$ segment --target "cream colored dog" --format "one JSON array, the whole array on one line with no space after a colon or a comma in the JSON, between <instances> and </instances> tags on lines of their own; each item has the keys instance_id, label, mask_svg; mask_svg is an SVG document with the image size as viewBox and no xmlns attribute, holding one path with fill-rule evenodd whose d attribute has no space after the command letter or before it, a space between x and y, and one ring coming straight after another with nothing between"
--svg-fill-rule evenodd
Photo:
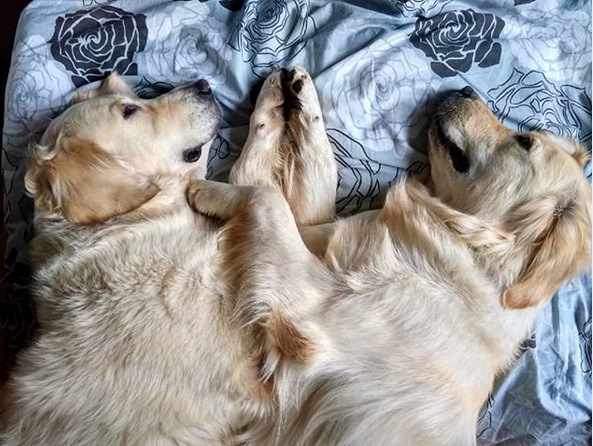
<instances>
[{"instance_id":1,"label":"cream colored dog","mask_svg":"<svg viewBox=\"0 0 593 446\"><path fill-rule=\"evenodd\" d=\"M248 187L193 180L186 197L197 214L191 212L182 196L198 150L213 133L215 107L193 89L178 90L154 102L141 102L115 81L108 81L98 98L82 102L51 126L28 180L40 206L54 211L39 216L37 289L40 303L40 338L22 355L9 387L12 412L3 433L9 444L225 444L241 442L253 445L473 445L477 415L491 388L495 376L511 365L520 343L532 328L538 312L559 285L590 261L590 188L580 169L585 154L573 143L546 133L518 135L502 126L469 89L452 95L439 107L430 136L431 181L427 187L412 179L393 188L382 209L332 223L298 227L332 218L335 171L323 134L318 104L308 76L299 70L273 74L265 85L251 120L249 139L243 154L259 161L240 160L230 176ZM129 190L121 197L116 188L97 204L77 199L75 181L57 181L70 169L55 163L64 146L69 159L84 156L76 147L101 150L87 161L99 177L108 172L103 188L119 182ZM138 124L145 136L143 156L137 156L133 137L127 147L115 143L141 110L151 125ZM88 145L68 145L72 131L87 143L94 112L105 118ZM177 144L161 135L175 112L180 123L192 115L191 123L176 130ZM113 114L93 111L92 101L105 101ZM81 222L100 222L90 226L72 225L64 217ZM101 166L127 169L123 176ZM130 102L141 108L130 114L125 106ZM158 113L169 108L167 119Z\"/></svg>"},{"instance_id":2,"label":"cream colored dog","mask_svg":"<svg viewBox=\"0 0 593 446\"><path fill-rule=\"evenodd\" d=\"M74 104L50 124L34 154L25 182L36 201L35 278L33 287L37 305L39 328L33 344L21 353L4 394L0 441L10 446L157 445L234 445L247 429L274 414L276 406L269 382L262 379L263 349L258 332L237 318L236 283L229 281L229 272L239 266L221 250L221 242L230 231L218 220L194 212L187 204L185 193L189 178L204 178L209 145L219 127L220 113L207 82L201 81L153 100L139 100L121 79L112 75L97 89L76 96ZM336 169L320 115L312 80L302 69L273 73L266 83L251 120L252 135L240 163L246 168L236 171L236 181L251 182L247 157L270 153L286 161L287 168L274 166L267 172L257 169L258 175L277 175L293 206L307 222L324 221L333 214ZM330 173L321 184L325 193L316 196L308 183L311 169ZM291 340L291 329L278 319L275 325L280 346ZM254 212L266 212L265 194L242 206ZM313 161L299 154L297 144L310 144L318 144ZM263 238L268 225L255 229L246 220L241 234L254 230Z\"/></svg>"},{"instance_id":3,"label":"cream colored dog","mask_svg":"<svg viewBox=\"0 0 593 446\"><path fill-rule=\"evenodd\" d=\"M299 229L281 194L264 189L195 181L187 195L195 210L225 220L227 232L221 248L238 268L228 269L242 323L252 327L264 346L263 375L273 386L280 413L269 425L253 426L246 435L254 445L311 446L345 445L458 446L475 444L477 416L491 389L495 378L512 364L521 343L531 332L538 314L560 285L590 263L591 229L591 189L581 170L587 155L575 143L542 131L519 135L503 126L469 87L450 95L438 108L430 133L431 178L427 187L413 179L392 187L382 208L333 223ZM245 223L265 231L244 232ZM264 207L245 206L254 201L268 204ZM266 172L273 162L259 166Z\"/></svg>"}]
</instances>

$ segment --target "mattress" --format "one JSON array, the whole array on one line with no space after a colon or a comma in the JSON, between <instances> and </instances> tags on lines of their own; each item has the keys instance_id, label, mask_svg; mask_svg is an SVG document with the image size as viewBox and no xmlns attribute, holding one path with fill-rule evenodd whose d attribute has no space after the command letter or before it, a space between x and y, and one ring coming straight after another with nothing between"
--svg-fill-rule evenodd
<instances>
[{"instance_id":1,"label":"mattress","mask_svg":"<svg viewBox=\"0 0 593 446\"><path fill-rule=\"evenodd\" d=\"M356 0L348 1L304 0L33 0L22 14L16 37L6 96L2 162L5 191L5 222L8 232L6 256L8 295L0 301L0 327L8 338L10 352L15 350L29 334L34 314L27 290L29 274L28 243L31 237L32 202L24 193L23 178L28 145L37 139L50 118L61 112L76 89L93 87L112 70L124 75L141 97L151 97L202 77L209 80L224 111L224 124L213 145L208 172L210 178L224 181L246 138L255 85L275 68L301 64L312 74L319 93L329 138L339 165L338 209L341 216L380 206L388 187L409 173L426 169L426 128L438 93L471 85L506 125L519 130L544 129L576 139L591 150L591 3L584 0ZM499 380L479 419L478 442L482 445L582 445L591 443L591 276L590 271L563 286L541 316L533 336L526 341L517 364ZM591 164L585 170L591 177Z\"/></svg>"}]
</instances>

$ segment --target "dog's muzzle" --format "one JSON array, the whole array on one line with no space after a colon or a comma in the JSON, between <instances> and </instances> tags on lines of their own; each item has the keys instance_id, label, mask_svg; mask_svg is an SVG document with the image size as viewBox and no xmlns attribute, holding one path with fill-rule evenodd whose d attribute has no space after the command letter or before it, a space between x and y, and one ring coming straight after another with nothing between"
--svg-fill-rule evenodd
<instances>
[{"instance_id":1,"label":"dog's muzzle","mask_svg":"<svg viewBox=\"0 0 593 446\"><path fill-rule=\"evenodd\" d=\"M468 101L479 100L479 97L473 88L467 86L461 89L451 92L445 97L439 105L435 114L432 125L434 134L439 143L448 153L455 170L460 173L466 173L470 167L470 162L464 151L450 135L447 128L454 123L457 118L452 118L458 115L459 110L469 103Z\"/></svg>"}]
</instances>

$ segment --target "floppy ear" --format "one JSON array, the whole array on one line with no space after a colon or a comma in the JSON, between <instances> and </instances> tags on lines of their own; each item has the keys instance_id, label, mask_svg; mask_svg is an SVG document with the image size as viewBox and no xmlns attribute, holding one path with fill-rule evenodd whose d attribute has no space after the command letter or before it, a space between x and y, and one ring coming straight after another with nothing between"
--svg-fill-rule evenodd
<instances>
[{"instance_id":1,"label":"floppy ear","mask_svg":"<svg viewBox=\"0 0 593 446\"><path fill-rule=\"evenodd\" d=\"M511 245L512 239L510 234L495 226L476 216L462 213L444 203L440 200L432 196L425 185L421 183L421 180L416 177L410 179L405 183L407 192L409 197L419 203L438 220L442 222L454 233L464 241L468 246L485 254L488 253L493 254L499 252L506 252Z\"/></svg>"},{"instance_id":2,"label":"floppy ear","mask_svg":"<svg viewBox=\"0 0 593 446\"><path fill-rule=\"evenodd\" d=\"M72 137L63 137L58 140L60 147L54 150L55 154L49 161L38 157L34 161L26 175L25 182L27 189L34 195L36 206L42 210L59 212L71 222L81 224L99 223L134 210L154 196L160 190L145 178L124 169L112 156L90 141Z\"/></svg>"},{"instance_id":3,"label":"floppy ear","mask_svg":"<svg viewBox=\"0 0 593 446\"><path fill-rule=\"evenodd\" d=\"M572 139L567 138L556 135L550 132L544 132L550 139L564 151L573 157L581 167L584 167L589 159L589 155L587 151L576 141Z\"/></svg>"},{"instance_id":4,"label":"floppy ear","mask_svg":"<svg viewBox=\"0 0 593 446\"><path fill-rule=\"evenodd\" d=\"M104 95L113 94L118 94L131 97L137 97L133 91L123 79L116 73L112 73L104 80L99 87L76 93L70 101L70 105L72 105L82 101Z\"/></svg>"},{"instance_id":5,"label":"floppy ear","mask_svg":"<svg viewBox=\"0 0 593 446\"><path fill-rule=\"evenodd\" d=\"M561 284L575 275L586 266L590 264L591 222L590 209L587 204L591 197L589 192L585 204L572 200L562 202L551 198L547 198L529 203L519 210L516 222L523 227L519 230L518 243L535 244L535 250L517 280L502 293L502 306L509 309L521 309L537 306L548 301Z\"/></svg>"}]
</instances>

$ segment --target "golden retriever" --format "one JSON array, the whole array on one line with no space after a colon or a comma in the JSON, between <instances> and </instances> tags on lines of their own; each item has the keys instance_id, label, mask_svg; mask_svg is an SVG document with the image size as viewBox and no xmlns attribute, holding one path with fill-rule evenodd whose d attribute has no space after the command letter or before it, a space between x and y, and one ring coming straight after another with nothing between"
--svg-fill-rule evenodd
<instances>
[{"instance_id":1,"label":"golden retriever","mask_svg":"<svg viewBox=\"0 0 593 446\"><path fill-rule=\"evenodd\" d=\"M234 286L227 271L235 268L234 261L221 251L221 241L229 230L218 220L196 213L188 206L185 193L189 179L204 178L209 146L219 127L222 115L207 82L203 80L150 101L138 98L119 76L111 75L99 88L76 95L71 106L50 124L33 155L25 184L35 197L34 283L39 325L35 342L20 354L5 391L0 444L37 446L132 445L232 445L248 427L274 413L275 404L269 381L262 379L263 352L259 335L237 317ZM286 160L287 169L276 165L267 172L255 168L253 175L275 175L303 222L315 223L332 217L335 198L336 168L320 115L312 80L303 69L277 71L267 79L253 114L251 138L234 176L250 184L251 157L268 151ZM321 183L325 195L318 195L307 183L311 169L330 173ZM314 160L300 154L297 143L308 152L307 144L316 144ZM291 339L290 325L276 332L281 339ZM267 228L252 228L246 224L240 231L257 230L261 236ZM243 207L268 207L256 199Z\"/></svg>"},{"instance_id":2,"label":"golden retriever","mask_svg":"<svg viewBox=\"0 0 593 446\"><path fill-rule=\"evenodd\" d=\"M269 189L196 181L189 186L188 199L197 212L218 217L227 225L222 250L237 267L226 269L242 323L253 328L265 350L262 373L272 384L279 411L269 424L254 425L245 433L253 445L310 446L346 445L457 446L475 444L477 416L492 387L495 377L511 365L523 340L528 336L542 307L547 303L557 288L591 262L591 188L581 170L587 156L576 143L542 131L521 135L503 126L469 87L449 95L438 107L429 134L430 181L425 186L413 178L394 186L387 196L383 208L332 223L299 228L281 194ZM265 230L245 232L245 225ZM270 172L270 165L260 164L259 168ZM266 206L249 206L255 200Z\"/></svg>"}]
</instances>

